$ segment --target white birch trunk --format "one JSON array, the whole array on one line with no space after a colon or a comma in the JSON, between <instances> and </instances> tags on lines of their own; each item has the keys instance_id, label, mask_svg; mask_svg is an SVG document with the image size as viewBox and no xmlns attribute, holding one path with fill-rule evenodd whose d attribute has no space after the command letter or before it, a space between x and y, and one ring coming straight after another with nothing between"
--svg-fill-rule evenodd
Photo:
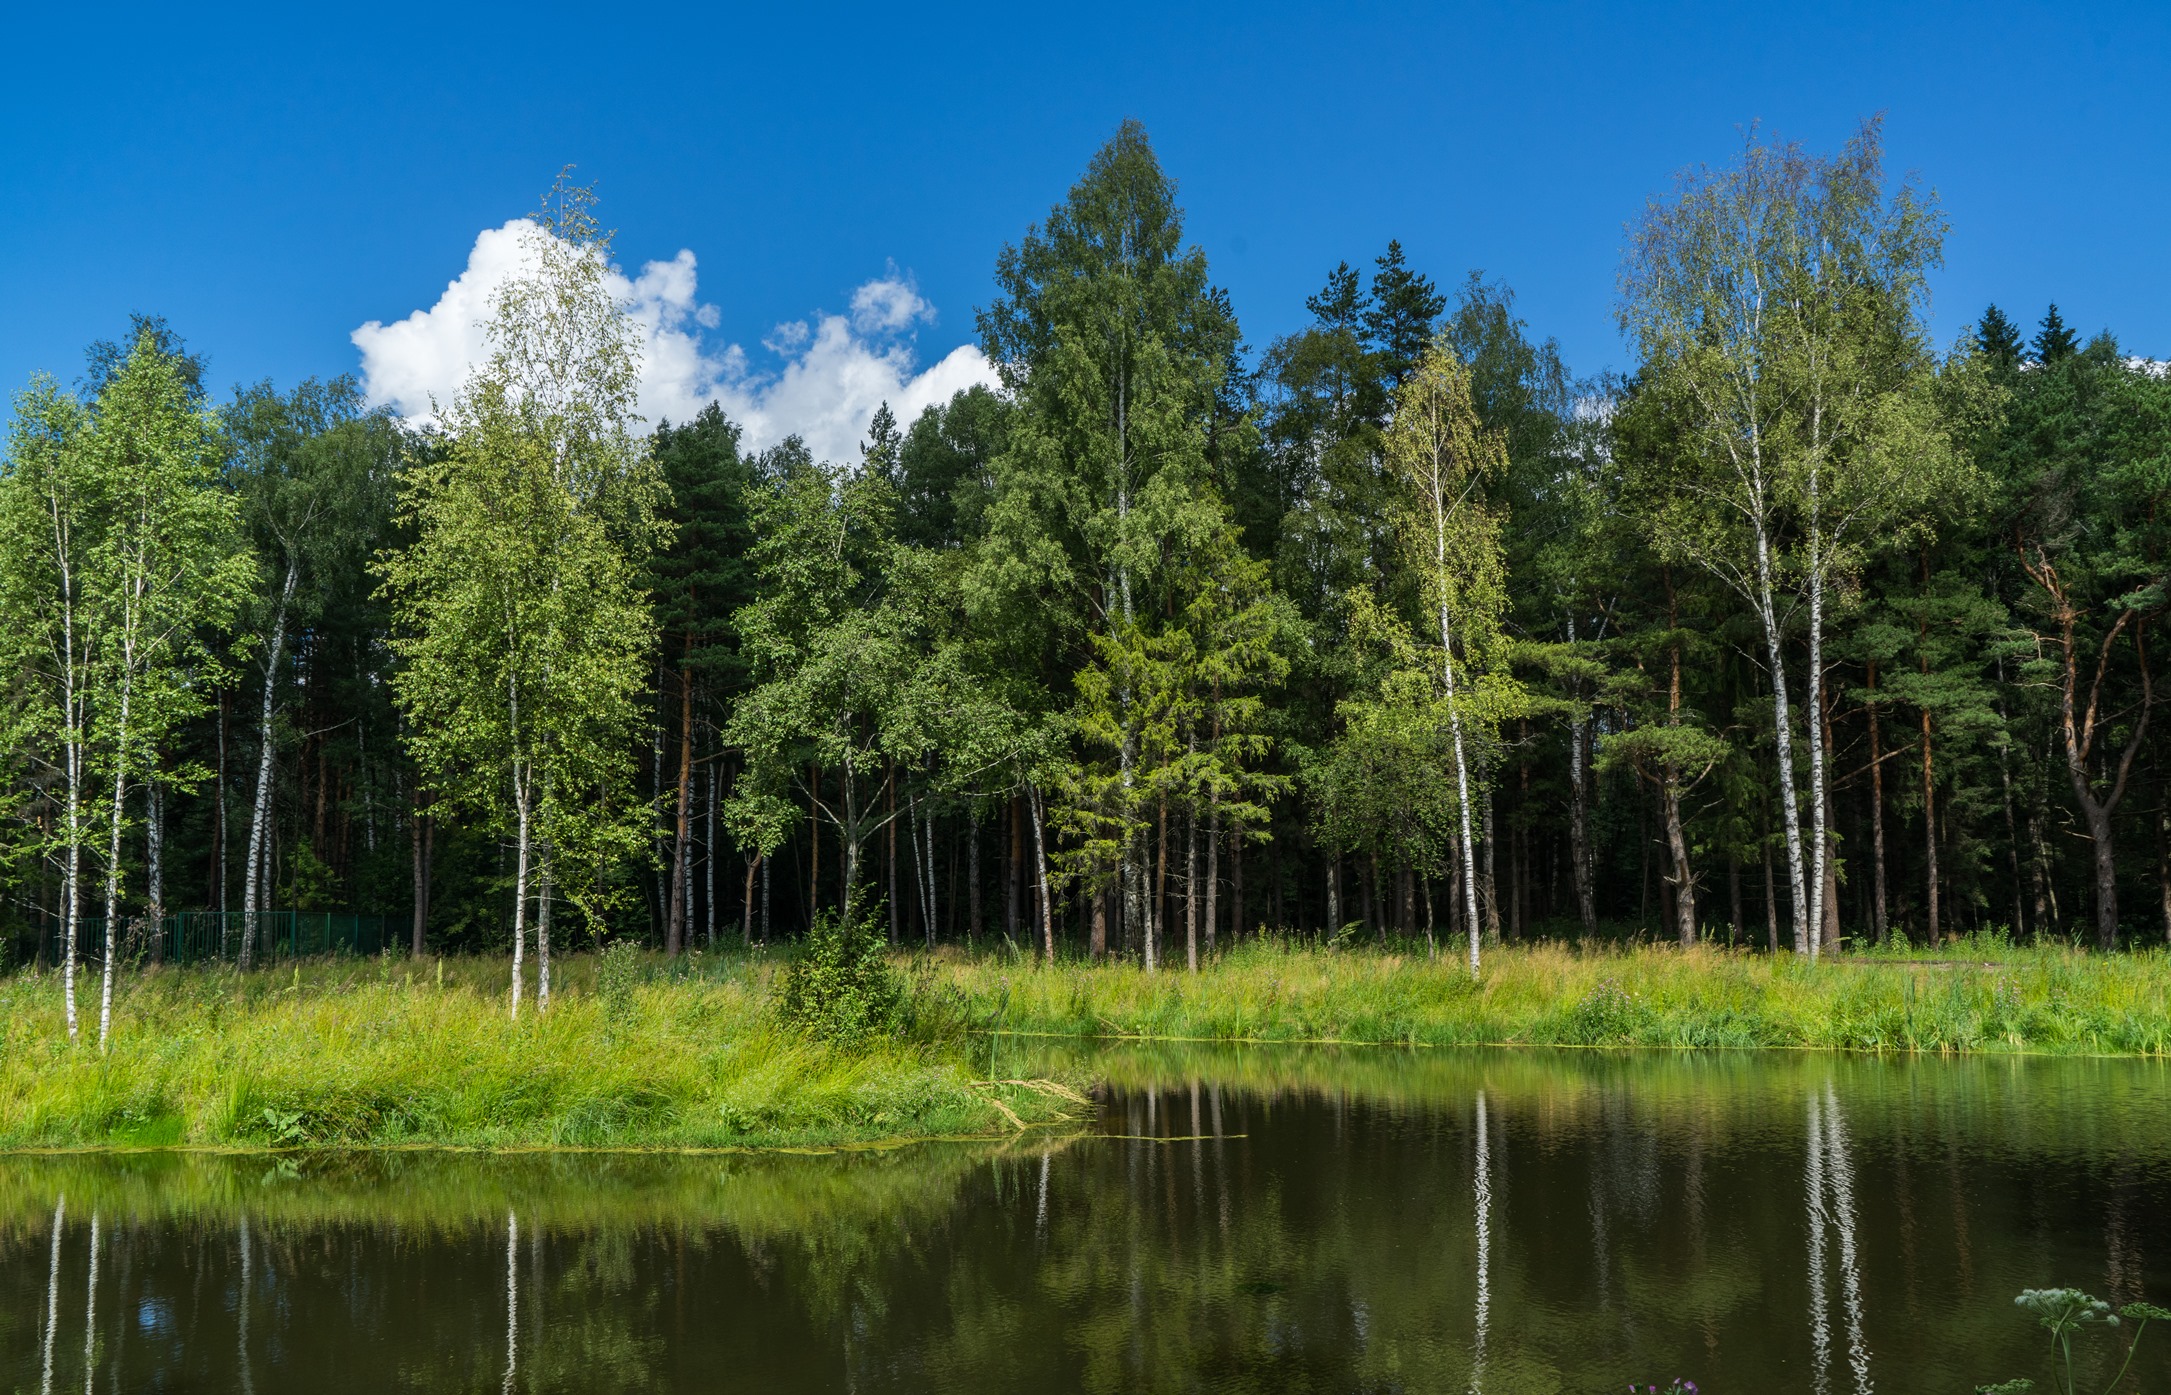
<instances>
[{"instance_id":1,"label":"white birch trunk","mask_svg":"<svg viewBox=\"0 0 2171 1395\"><path fill-rule=\"evenodd\" d=\"M525 922L530 851L530 813L528 789L523 767L516 761L512 777L516 819L516 888L510 995L510 1015L517 1019L522 995L525 946Z\"/></svg>"},{"instance_id":2,"label":"white birch trunk","mask_svg":"<svg viewBox=\"0 0 2171 1395\"><path fill-rule=\"evenodd\" d=\"M1439 475L1440 463L1435 453L1431 487L1436 529L1436 584L1440 589L1437 610L1441 649L1443 683L1448 709L1458 788L1460 854L1468 941L1468 967L1473 978L1480 974L1480 931L1476 894L1476 874L1470 808L1470 782L1457 697L1452 651L1452 629L1446 589L1447 561L1445 527L1448 505L1444 482Z\"/></svg>"},{"instance_id":3,"label":"white birch trunk","mask_svg":"<svg viewBox=\"0 0 2171 1395\"><path fill-rule=\"evenodd\" d=\"M551 982L551 941L550 936L554 882L554 849L547 841L538 849L539 867L536 929L538 969L537 1008L539 1014L547 1011L550 1004Z\"/></svg>"},{"instance_id":4,"label":"white birch trunk","mask_svg":"<svg viewBox=\"0 0 2171 1395\"><path fill-rule=\"evenodd\" d=\"M1041 905L1042 933L1045 961L1052 967L1055 956L1053 937L1053 911L1049 891L1047 862L1044 843L1042 803L1037 787L1027 786L1033 823L1036 872Z\"/></svg>"},{"instance_id":5,"label":"white birch trunk","mask_svg":"<svg viewBox=\"0 0 2171 1395\"><path fill-rule=\"evenodd\" d=\"M1772 683L1777 767L1782 817L1788 856L1790 904L1796 953L1808 951L1809 926L1799 805L1792 766L1792 730L1780 630L1776 612L1769 540L1758 518L1755 540L1758 612L1764 632Z\"/></svg>"},{"instance_id":6,"label":"white birch trunk","mask_svg":"<svg viewBox=\"0 0 2171 1395\"><path fill-rule=\"evenodd\" d=\"M259 759L245 872L244 936L237 959L244 972L250 967L257 935L263 862L270 807L274 756L273 729L277 670L282 656L286 619L298 580L298 565L290 558L263 668L264 684L259 726Z\"/></svg>"},{"instance_id":7,"label":"white birch trunk","mask_svg":"<svg viewBox=\"0 0 2171 1395\"><path fill-rule=\"evenodd\" d=\"M124 641L120 702L115 745L105 897L104 956L101 977L99 1044L101 1054L107 1050L110 1034L112 997L118 946L116 930L119 911L122 830L125 814L126 777L135 659L133 635Z\"/></svg>"},{"instance_id":8,"label":"white birch trunk","mask_svg":"<svg viewBox=\"0 0 2171 1395\"><path fill-rule=\"evenodd\" d=\"M1810 709L1806 719L1810 756L1812 842L1808 895L1808 939L1810 959L1818 959L1824 934L1826 874L1829 852L1827 836L1826 757L1824 738L1824 681L1822 635L1824 587L1823 582L1824 550L1821 535L1819 471L1813 459L1809 477L1809 607L1808 664Z\"/></svg>"}]
</instances>

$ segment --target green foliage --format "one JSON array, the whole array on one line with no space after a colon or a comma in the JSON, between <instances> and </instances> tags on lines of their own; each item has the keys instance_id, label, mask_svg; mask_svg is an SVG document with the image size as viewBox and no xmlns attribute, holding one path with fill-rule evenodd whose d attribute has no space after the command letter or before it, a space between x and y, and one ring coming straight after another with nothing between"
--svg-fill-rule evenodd
<instances>
[{"instance_id":1,"label":"green foliage","mask_svg":"<svg viewBox=\"0 0 2171 1395\"><path fill-rule=\"evenodd\" d=\"M777 1011L781 1022L813 1039L852 1048L872 1037L900 1032L909 1020L909 1000L905 979L889 962L885 937L878 923L878 908L869 908L852 917L830 909L819 913L801 949L782 971L778 984Z\"/></svg>"},{"instance_id":2,"label":"green foliage","mask_svg":"<svg viewBox=\"0 0 2171 1395\"><path fill-rule=\"evenodd\" d=\"M2117 1330L2123 1321L2135 1324L2117 1373L2102 1388L2105 1395L2120 1387L2149 1321L2171 1321L2171 1312L2147 1302L2130 1302L2114 1312L2111 1304L2076 1288L2026 1289L2014 1299L2016 1305L2036 1318L2037 1325L2049 1333L2053 1359L2053 1388L2061 1395L2079 1395L2080 1389L2073 1367L2073 1340L2091 1332ZM1977 1386L1977 1395L2018 1395L2033 1388L2033 1380L2021 1378L1995 1385Z\"/></svg>"},{"instance_id":3,"label":"green foliage","mask_svg":"<svg viewBox=\"0 0 2171 1395\"><path fill-rule=\"evenodd\" d=\"M616 1028L630 1022L634 1014L636 990L648 977L640 948L630 940L621 940L603 947L597 954L595 968L595 993L606 1021Z\"/></svg>"}]
</instances>

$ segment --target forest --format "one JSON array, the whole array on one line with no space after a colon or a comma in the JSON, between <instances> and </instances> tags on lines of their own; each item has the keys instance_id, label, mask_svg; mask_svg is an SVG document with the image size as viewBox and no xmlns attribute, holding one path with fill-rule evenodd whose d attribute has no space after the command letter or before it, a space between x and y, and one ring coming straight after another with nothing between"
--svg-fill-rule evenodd
<instances>
[{"instance_id":1,"label":"forest","mask_svg":"<svg viewBox=\"0 0 2171 1395\"><path fill-rule=\"evenodd\" d=\"M515 989L549 1003L551 953L629 939L670 954L797 938L826 917L901 944L1193 968L1242 939L1385 944L1468 960L1519 939L1707 942L1809 956L1986 931L2115 951L2171 932L2171 736L2150 718L2171 531L2171 375L2104 333L1986 305L1943 344L1928 319L1947 226L1934 192L1888 174L1874 121L1831 155L1751 134L1728 165L1688 170L1626 221L1615 306L1631 373L1578 376L1496 279L1427 275L1393 241L1328 269L1298 333L1249 344L1141 127L1126 122L1047 216L1002 251L976 330L999 379L906 421L878 412L855 460L816 460L797 437L757 451L719 410L652 424L637 415L638 340L606 286L612 247L590 192L561 180L535 219L531 265L496 298L486 360L429 421L369 409L352 379L213 391L206 359L156 316L92 347L74 388L42 375L15 394L0 489L6 741L0 963L102 964L101 1010L118 972L170 952L159 926L178 911L219 913L219 953L249 968L260 918L288 910L393 917L412 951L512 953Z\"/></svg>"}]
</instances>

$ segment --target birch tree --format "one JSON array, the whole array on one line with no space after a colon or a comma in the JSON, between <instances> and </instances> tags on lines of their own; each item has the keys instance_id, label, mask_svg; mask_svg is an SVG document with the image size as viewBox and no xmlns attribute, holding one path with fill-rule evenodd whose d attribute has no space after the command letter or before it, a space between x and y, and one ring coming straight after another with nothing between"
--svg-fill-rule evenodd
<instances>
[{"instance_id":1,"label":"birch tree","mask_svg":"<svg viewBox=\"0 0 2171 1395\"><path fill-rule=\"evenodd\" d=\"M58 865L65 1017L71 1040L79 1030L75 983L81 906L81 871L88 794L92 673L102 632L85 594L89 551L96 545L103 504L100 489L77 442L88 426L81 404L42 375L17 397L4 476L0 476L0 573L11 623L0 630L12 673L20 674L13 725L36 778L37 766L48 766L60 787L59 809L42 852Z\"/></svg>"},{"instance_id":2,"label":"birch tree","mask_svg":"<svg viewBox=\"0 0 2171 1395\"><path fill-rule=\"evenodd\" d=\"M446 413L444 451L408 468L400 505L416 541L379 564L395 612L396 694L410 722L409 743L426 778L442 795L483 815L512 840L515 861L510 1011L517 1016L522 996L529 897L536 895L537 1006L548 1009L551 909L561 892L601 910L602 869L641 845L628 799L639 695L656 635L641 570L664 531L657 515L661 491L653 461L633 434L638 334L612 292L608 237L594 221L592 196L561 181L545 211L523 235L527 265L501 287L486 328L491 353Z\"/></svg>"},{"instance_id":3,"label":"birch tree","mask_svg":"<svg viewBox=\"0 0 2171 1395\"><path fill-rule=\"evenodd\" d=\"M98 396L89 429L78 438L92 477L103 482L105 519L92 548L86 595L102 633L93 665L93 751L110 791L106 812L105 940L100 999L100 1050L109 1042L123 884L122 848L132 788L155 777L170 787L191 782L191 774L157 769L170 732L205 709L217 666L207 642L229 625L255 576L254 560L240 537L235 499L217 484L224 446L217 418L198 406L175 358L145 334Z\"/></svg>"},{"instance_id":4,"label":"birch tree","mask_svg":"<svg viewBox=\"0 0 2171 1395\"><path fill-rule=\"evenodd\" d=\"M253 562L239 537L233 498L216 485L224 448L216 419L201 409L179 360L146 331L104 375L97 399L86 409L45 381L19 400L1 511L6 591L27 628L11 628L9 643L24 662L30 733L59 756L63 808L54 836L63 873L64 997L71 1038L79 1029L74 980L80 945L82 850L94 835L103 846L105 927L99 1009L100 1049L110 1040L125 868L122 851L133 790L155 776L170 788L190 788L199 773L188 765L157 769L172 731L202 710L218 670L209 645L231 620L253 576Z\"/></svg>"},{"instance_id":5,"label":"birch tree","mask_svg":"<svg viewBox=\"0 0 2171 1395\"><path fill-rule=\"evenodd\" d=\"M1921 324L1927 272L1939 263L1943 224L1934 204L1909 186L1886 190L1878 125L1872 121L1832 159L1751 137L1733 167L1684 173L1671 200L1653 203L1635 228L1621 281L1621 324L1643 359L1643 390L1662 403L1678 434L1675 468L1650 496L1653 538L1663 558L1699 565L1741 596L1759 622L1770 686L1795 948L1814 955L1822 942L1827 857L1827 759L1821 722L1827 591L1858 559L1863 543L1913 519L1943 485L1952 457L1925 405L1934 365ZM1809 831L1804 838L1785 638L1796 602L1806 611Z\"/></svg>"},{"instance_id":6,"label":"birch tree","mask_svg":"<svg viewBox=\"0 0 2171 1395\"><path fill-rule=\"evenodd\" d=\"M1458 667L1480 670L1489 662L1505 604L1505 577L1500 518L1483 494L1484 482L1506 470L1504 437L1483 427L1471 397L1469 370L1447 346L1436 343L1398 389L1385 443L1386 464L1403 491L1398 506L1400 533L1409 569L1418 581L1423 604L1437 630L1438 648L1432 658L1448 728L1459 815L1458 838L1468 939L1468 964L1474 978L1480 971L1480 928L1472 820L1473 783L1464 696L1472 685L1467 671L1458 679Z\"/></svg>"},{"instance_id":7,"label":"birch tree","mask_svg":"<svg viewBox=\"0 0 2171 1395\"><path fill-rule=\"evenodd\" d=\"M393 508L393 474L398 448L396 429L387 417L362 413L359 390L350 378L327 383L311 380L282 396L265 383L242 391L223 414L236 448L235 476L249 533L264 569L264 585L248 607L261 686L257 717L257 756L244 867L244 934L237 954L241 968L249 968L255 947L260 906L265 893L281 692L294 681L290 638L312 626L347 596L380 545Z\"/></svg>"}]
</instances>

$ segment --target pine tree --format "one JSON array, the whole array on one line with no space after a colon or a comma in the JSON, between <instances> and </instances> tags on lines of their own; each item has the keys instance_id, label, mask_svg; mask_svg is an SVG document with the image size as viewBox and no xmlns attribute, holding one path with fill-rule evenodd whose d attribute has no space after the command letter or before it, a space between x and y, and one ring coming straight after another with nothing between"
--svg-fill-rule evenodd
<instances>
[{"instance_id":1,"label":"pine tree","mask_svg":"<svg viewBox=\"0 0 2171 1395\"><path fill-rule=\"evenodd\" d=\"M2070 358L2079 350L2079 338L2065 323L2057 306L2054 302L2048 308L2033 342L2033 358L2040 364L2054 364Z\"/></svg>"},{"instance_id":2,"label":"pine tree","mask_svg":"<svg viewBox=\"0 0 2171 1395\"><path fill-rule=\"evenodd\" d=\"M2024 343L2017 327L1994 303L1985 309L1976 331L1981 350L1991 364L2001 371L2010 371L2018 367L2025 353Z\"/></svg>"},{"instance_id":3,"label":"pine tree","mask_svg":"<svg viewBox=\"0 0 2171 1395\"><path fill-rule=\"evenodd\" d=\"M1417 367L1446 308L1446 300L1429 278L1408 268L1400 241L1391 240L1385 253L1377 259L1369 309L1365 314L1365 324L1375 358L1377 377L1390 392L1399 387Z\"/></svg>"}]
</instances>

